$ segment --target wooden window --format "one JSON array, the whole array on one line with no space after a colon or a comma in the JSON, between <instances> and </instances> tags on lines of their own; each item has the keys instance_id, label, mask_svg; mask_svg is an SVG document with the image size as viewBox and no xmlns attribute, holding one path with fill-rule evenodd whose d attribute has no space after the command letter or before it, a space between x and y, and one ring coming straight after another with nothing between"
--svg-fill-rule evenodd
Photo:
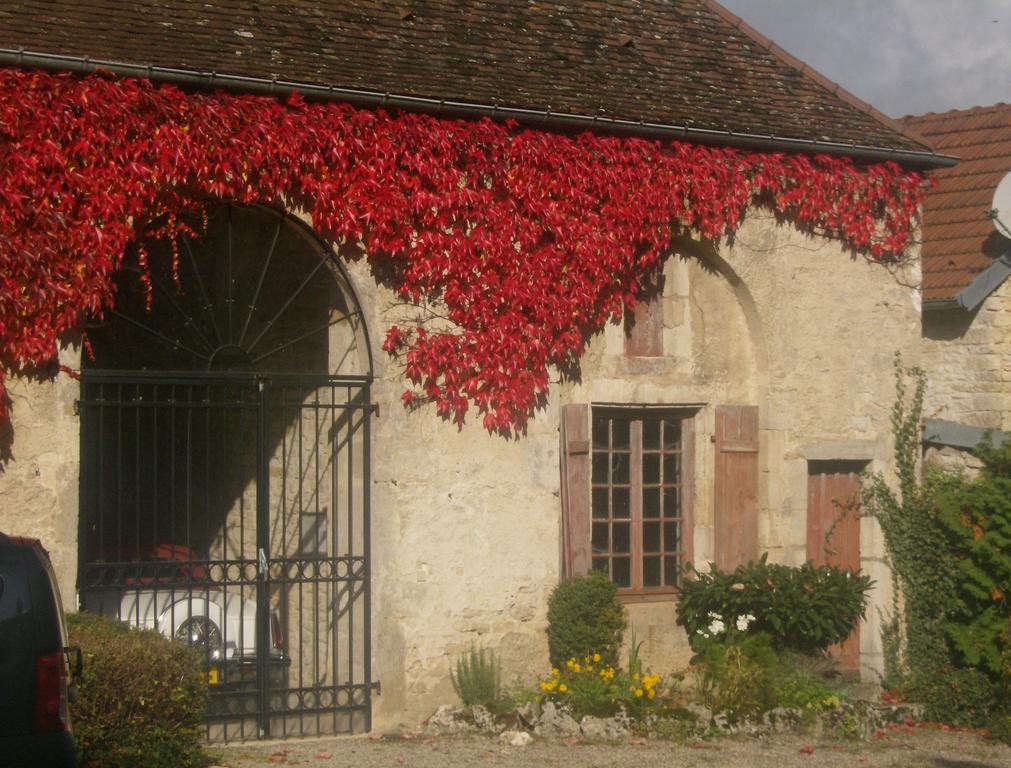
<instances>
[{"instance_id":1,"label":"wooden window","mask_svg":"<svg viewBox=\"0 0 1011 768\"><path fill-rule=\"evenodd\" d=\"M629 595L674 592L680 583L684 563L690 560L690 505L692 434L690 413L671 409L607 407L593 409L590 484L590 567L607 572L623 594Z\"/></svg>"}]
</instances>

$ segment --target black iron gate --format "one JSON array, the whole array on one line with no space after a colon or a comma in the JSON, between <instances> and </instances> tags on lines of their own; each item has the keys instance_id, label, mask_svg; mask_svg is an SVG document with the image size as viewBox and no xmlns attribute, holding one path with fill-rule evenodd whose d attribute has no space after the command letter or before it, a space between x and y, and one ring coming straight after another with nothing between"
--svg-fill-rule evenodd
<instances>
[{"instance_id":1,"label":"black iron gate","mask_svg":"<svg viewBox=\"0 0 1011 768\"><path fill-rule=\"evenodd\" d=\"M370 404L368 378L146 373L86 371L79 404L82 433L79 585L82 607L189 642L202 652L211 693L207 722L209 739L226 740L367 731L371 724L370 571Z\"/></svg>"}]
</instances>

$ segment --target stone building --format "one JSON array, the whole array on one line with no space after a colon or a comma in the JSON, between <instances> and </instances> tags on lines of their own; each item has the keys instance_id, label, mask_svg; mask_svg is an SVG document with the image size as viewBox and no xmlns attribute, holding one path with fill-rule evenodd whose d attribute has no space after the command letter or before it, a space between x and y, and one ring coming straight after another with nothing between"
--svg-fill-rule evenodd
<instances>
[{"instance_id":1,"label":"stone building","mask_svg":"<svg viewBox=\"0 0 1011 768\"><path fill-rule=\"evenodd\" d=\"M995 442L1000 442L1011 428L1011 285L1011 211L997 211L1001 224L991 218L990 210L997 184L1011 171L1011 105L1000 104L903 118L903 125L929 140L938 151L960 156L959 165L936 172L937 185L925 197L922 239L923 301L923 365L929 380L925 412L927 419L924 438L928 455L949 466L960 467L976 463L969 453L990 429Z\"/></svg>"},{"instance_id":2,"label":"stone building","mask_svg":"<svg viewBox=\"0 0 1011 768\"><path fill-rule=\"evenodd\" d=\"M399 299L359 262L345 264L311 231L304 213L235 206L214 209L205 241L185 245L181 271L189 290L144 312L143 299L124 282L116 313L92 331L94 362L68 342L61 361L82 371L82 380L11 377L15 446L0 478L0 530L41 536L53 555L68 600L177 633L203 631L228 662L270 642L279 658L252 657L253 681L222 668L223 682L248 683L213 712L226 737L299 734L415 723L453 696L448 673L453 658L476 643L498 651L509 674L529 675L546 665L546 597L562 576L600 566L619 584L648 664L661 671L688 662L688 642L674 621L674 599L683 565L736 564L762 553L791 565L824 557L824 532L834 529L842 556L875 578L874 605L887 605L889 583L875 521L840 513L835 501L854 492L860 469L889 471L893 354L916 360L920 343L919 265L915 251L891 269L753 208L733 239L680 238L673 244L659 292L630 319L591 338L577 378L560 376L522 438L507 441L471 424L457 430L428 408L401 408L402 372L377 346ZM928 170L950 162L708 0L579 4L490 2L464 12L446 1L397 6L366 2L283 4L90 2L7 3L0 10L0 64L86 72L96 67L180 85L282 93L460 117L511 118L546 131L593 130L783 152L819 152ZM882 666L877 612L872 606L851 645L848 662L868 675ZM165 616L156 616L184 585L194 596Z\"/></svg>"}]
</instances>

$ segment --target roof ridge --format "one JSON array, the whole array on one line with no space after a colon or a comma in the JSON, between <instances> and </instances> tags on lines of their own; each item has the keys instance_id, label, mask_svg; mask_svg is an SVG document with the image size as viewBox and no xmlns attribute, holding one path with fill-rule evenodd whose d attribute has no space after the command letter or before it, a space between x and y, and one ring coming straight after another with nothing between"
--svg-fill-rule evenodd
<instances>
[{"instance_id":1,"label":"roof ridge","mask_svg":"<svg viewBox=\"0 0 1011 768\"><path fill-rule=\"evenodd\" d=\"M1011 102L998 102L988 105L977 105L965 108L957 108L939 112L929 111L925 113L915 114L908 114L897 119L901 122L908 120L919 120L940 118L949 116L953 117L975 113L997 112L1004 111L1011 111Z\"/></svg>"},{"instance_id":2,"label":"roof ridge","mask_svg":"<svg viewBox=\"0 0 1011 768\"><path fill-rule=\"evenodd\" d=\"M795 69L851 106L881 123L898 134L922 145L931 151L936 152L932 142L917 132L906 127L898 120L887 115L865 100L861 99L802 60L788 52L772 40L715 0L700 0L704 5L778 58L785 64Z\"/></svg>"}]
</instances>

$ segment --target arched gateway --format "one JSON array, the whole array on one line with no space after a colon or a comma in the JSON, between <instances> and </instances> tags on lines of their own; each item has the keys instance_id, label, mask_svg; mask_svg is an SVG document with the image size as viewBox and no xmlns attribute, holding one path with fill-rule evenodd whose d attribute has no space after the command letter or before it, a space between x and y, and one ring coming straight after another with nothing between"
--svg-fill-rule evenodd
<instances>
[{"instance_id":1,"label":"arched gateway","mask_svg":"<svg viewBox=\"0 0 1011 768\"><path fill-rule=\"evenodd\" d=\"M151 280L143 278L140 250L119 278L116 310L88 332L96 357L83 371L81 400L81 483L79 587L83 609L99 612L185 640L201 648L212 688L207 732L212 739L240 739L368 730L371 717L369 542L370 405L371 353L363 315L346 273L329 248L295 218L271 209L229 205L212 209L198 238L146 244Z\"/></svg>"}]
</instances>

